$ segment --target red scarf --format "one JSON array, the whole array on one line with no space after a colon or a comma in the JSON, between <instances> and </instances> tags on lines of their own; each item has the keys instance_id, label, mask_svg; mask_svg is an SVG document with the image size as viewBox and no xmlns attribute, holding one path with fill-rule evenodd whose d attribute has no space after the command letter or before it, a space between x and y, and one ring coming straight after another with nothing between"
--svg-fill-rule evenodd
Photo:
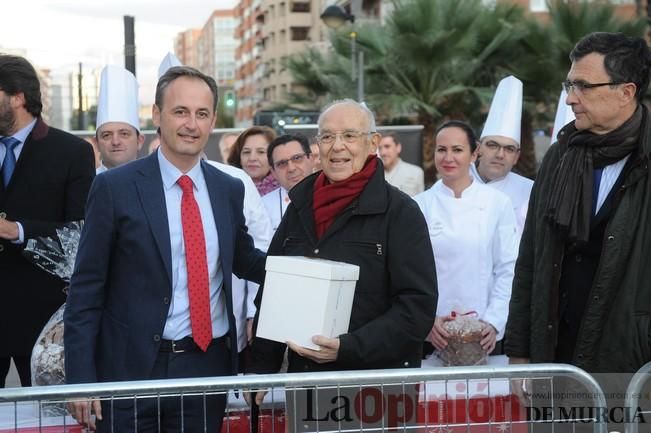
<instances>
[{"instance_id":1,"label":"red scarf","mask_svg":"<svg viewBox=\"0 0 651 433\"><path fill-rule=\"evenodd\" d=\"M330 183L327 179L322 171L317 178L314 184L313 209L314 217L316 225L316 230L317 240L321 237L339 214L360 195L363 190L376 170L377 166L377 155L369 155L362 170L343 181L335 183Z\"/></svg>"}]
</instances>

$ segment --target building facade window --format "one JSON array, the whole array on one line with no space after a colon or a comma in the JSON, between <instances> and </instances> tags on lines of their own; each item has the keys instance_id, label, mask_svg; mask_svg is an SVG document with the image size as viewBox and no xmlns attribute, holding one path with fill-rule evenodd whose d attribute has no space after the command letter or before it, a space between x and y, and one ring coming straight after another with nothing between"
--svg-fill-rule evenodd
<instances>
[{"instance_id":1,"label":"building facade window","mask_svg":"<svg viewBox=\"0 0 651 433\"><path fill-rule=\"evenodd\" d=\"M291 40L294 41L303 41L308 40L309 32L310 28L308 27L291 27Z\"/></svg>"},{"instance_id":2,"label":"building facade window","mask_svg":"<svg viewBox=\"0 0 651 433\"><path fill-rule=\"evenodd\" d=\"M292 2L291 3L291 12L296 13L308 13L311 11L310 8L310 2L308 1L294 1Z\"/></svg>"}]
</instances>

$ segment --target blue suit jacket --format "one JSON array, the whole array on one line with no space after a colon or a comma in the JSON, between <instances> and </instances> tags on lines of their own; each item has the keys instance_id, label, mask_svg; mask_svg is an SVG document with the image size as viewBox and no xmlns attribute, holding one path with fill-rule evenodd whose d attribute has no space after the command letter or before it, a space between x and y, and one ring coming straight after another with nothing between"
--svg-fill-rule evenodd
<instances>
[{"instance_id":1,"label":"blue suit jacket","mask_svg":"<svg viewBox=\"0 0 651 433\"><path fill-rule=\"evenodd\" d=\"M86 210L86 221L82 234L64 316L66 377L68 383L148 379L158 352L172 296L171 249L163 185L156 153L148 157L108 171L98 176L92 184ZM248 234L243 215L243 183L201 161L216 223L223 275L223 288L229 319L231 341L235 342L235 323L232 311L231 273L251 281L262 281L264 274L264 254L254 248L252 239ZM233 350L233 366L235 374L237 351Z\"/></svg>"}]
</instances>

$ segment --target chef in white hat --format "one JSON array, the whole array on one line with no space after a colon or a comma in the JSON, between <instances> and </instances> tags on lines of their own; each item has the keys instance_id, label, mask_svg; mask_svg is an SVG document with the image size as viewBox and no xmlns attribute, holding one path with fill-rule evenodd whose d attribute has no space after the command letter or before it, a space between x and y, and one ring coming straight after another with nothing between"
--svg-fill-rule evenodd
<instances>
[{"instance_id":1,"label":"chef in white hat","mask_svg":"<svg viewBox=\"0 0 651 433\"><path fill-rule=\"evenodd\" d=\"M166 71L172 67L179 66L183 66L182 62L178 58L177 56L170 52L168 52L159 65L158 72L158 78L160 78Z\"/></svg>"},{"instance_id":2,"label":"chef in white hat","mask_svg":"<svg viewBox=\"0 0 651 433\"><path fill-rule=\"evenodd\" d=\"M575 116L570 105L567 105L565 102L567 98L567 92L562 89L559 99L556 112L553 130L551 138L552 143L556 142L558 139L557 135L564 126L575 120Z\"/></svg>"},{"instance_id":3,"label":"chef in white hat","mask_svg":"<svg viewBox=\"0 0 651 433\"><path fill-rule=\"evenodd\" d=\"M98 174L136 159L144 141L144 137L139 128L138 101L138 84L134 75L122 67L114 65L107 65L102 71L101 76L99 98L96 123L96 139L101 158L101 165L96 169Z\"/></svg>"},{"instance_id":4,"label":"chef in white hat","mask_svg":"<svg viewBox=\"0 0 651 433\"><path fill-rule=\"evenodd\" d=\"M534 182L511 171L519 159L520 153L522 102L522 82L513 76L508 76L500 81L493 99L485 125L480 138L477 163L471 166L471 171L475 179L501 191L509 197L514 207L519 233L520 235L524 226L530 193Z\"/></svg>"}]
</instances>

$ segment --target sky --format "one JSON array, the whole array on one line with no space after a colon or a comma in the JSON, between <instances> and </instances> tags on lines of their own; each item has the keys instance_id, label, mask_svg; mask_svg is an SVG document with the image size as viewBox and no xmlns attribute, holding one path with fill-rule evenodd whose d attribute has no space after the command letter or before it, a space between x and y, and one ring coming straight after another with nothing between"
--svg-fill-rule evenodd
<instances>
[{"instance_id":1,"label":"sky","mask_svg":"<svg viewBox=\"0 0 651 433\"><path fill-rule=\"evenodd\" d=\"M3 19L0 28L0 50L24 50L26 56L36 67L50 69L53 74L61 74L70 71L77 71L79 62L84 63L84 68L100 68L107 64L124 65L124 40L123 15L135 16L136 56L136 72L140 87L140 104L153 104L158 65L167 52L173 51L173 40L176 34L189 28L202 28L213 10L234 7L236 0L35 0L4 0L2 8Z\"/></svg>"}]
</instances>

